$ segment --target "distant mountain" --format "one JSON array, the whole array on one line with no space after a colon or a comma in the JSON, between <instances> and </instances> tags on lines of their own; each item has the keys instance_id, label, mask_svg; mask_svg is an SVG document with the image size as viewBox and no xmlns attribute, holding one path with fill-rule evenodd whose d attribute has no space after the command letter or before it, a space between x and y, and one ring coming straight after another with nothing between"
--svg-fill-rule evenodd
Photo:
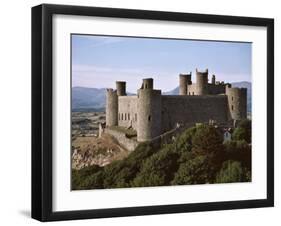
<instances>
[{"instance_id":1,"label":"distant mountain","mask_svg":"<svg viewBox=\"0 0 281 226\"><path fill-rule=\"evenodd\" d=\"M167 92L163 92L163 95L179 95L179 86L177 87L172 90Z\"/></svg>"},{"instance_id":2,"label":"distant mountain","mask_svg":"<svg viewBox=\"0 0 281 226\"><path fill-rule=\"evenodd\" d=\"M106 89L104 88L99 89L97 88L76 87L75 87L73 87L72 90L72 109L82 109L93 108L98 109L105 108L106 93Z\"/></svg>"},{"instance_id":3,"label":"distant mountain","mask_svg":"<svg viewBox=\"0 0 281 226\"><path fill-rule=\"evenodd\" d=\"M106 98L106 89L104 88L99 89L97 88L77 87L73 87L72 90L72 108L74 111L78 109L89 109L104 110L105 106ZM247 88L247 108L248 112L251 112L251 104L252 90L251 83L249 82L241 81L243 82L238 82L232 83L232 86L235 87L243 88ZM162 93L164 94L162 95L178 95L179 93L179 87L176 87L170 91ZM128 93L128 95L133 95L130 93Z\"/></svg>"},{"instance_id":4,"label":"distant mountain","mask_svg":"<svg viewBox=\"0 0 281 226\"><path fill-rule=\"evenodd\" d=\"M98 111L104 111L106 102L106 88L102 88L98 89L98 88L78 87L73 87L72 90L72 110L75 111L93 111L91 110ZM127 93L127 95L133 95L135 94L130 93Z\"/></svg>"}]
</instances>

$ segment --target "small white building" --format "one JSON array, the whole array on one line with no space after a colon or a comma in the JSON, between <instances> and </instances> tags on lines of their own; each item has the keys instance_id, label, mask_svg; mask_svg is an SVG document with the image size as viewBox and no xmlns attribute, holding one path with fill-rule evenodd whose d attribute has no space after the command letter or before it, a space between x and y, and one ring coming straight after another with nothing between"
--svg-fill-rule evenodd
<instances>
[{"instance_id":1,"label":"small white building","mask_svg":"<svg viewBox=\"0 0 281 226\"><path fill-rule=\"evenodd\" d=\"M224 133L224 142L231 141L231 134L227 129Z\"/></svg>"}]
</instances>

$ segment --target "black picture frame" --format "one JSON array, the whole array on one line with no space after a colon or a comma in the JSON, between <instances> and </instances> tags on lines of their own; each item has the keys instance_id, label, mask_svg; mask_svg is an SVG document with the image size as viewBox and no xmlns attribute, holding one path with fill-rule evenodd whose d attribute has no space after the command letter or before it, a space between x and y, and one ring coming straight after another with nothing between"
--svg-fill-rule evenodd
<instances>
[{"instance_id":1,"label":"black picture frame","mask_svg":"<svg viewBox=\"0 0 281 226\"><path fill-rule=\"evenodd\" d=\"M118 217L128 216L158 214L203 211L237 209L247 208L268 207L274 206L274 19L230 16L168 12L110 8L56 5L43 4L32 8L32 218L42 221L71 220L76 219ZM267 198L263 199L240 201L212 202L206 203L184 204L176 204L153 206L85 210L79 210L56 212L52 210L52 111L52 100L53 96L52 91L52 17L56 14L106 17L117 18L140 19L205 23L229 25L236 25L259 26L267 28L267 140Z\"/></svg>"}]
</instances>

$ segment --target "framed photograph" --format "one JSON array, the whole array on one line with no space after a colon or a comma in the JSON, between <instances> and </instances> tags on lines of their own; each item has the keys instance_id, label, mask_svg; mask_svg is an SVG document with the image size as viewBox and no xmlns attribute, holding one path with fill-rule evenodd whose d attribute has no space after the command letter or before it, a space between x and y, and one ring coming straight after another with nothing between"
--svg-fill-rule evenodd
<instances>
[{"instance_id":1,"label":"framed photograph","mask_svg":"<svg viewBox=\"0 0 281 226\"><path fill-rule=\"evenodd\" d=\"M47 221L127 216L264 207L274 206L274 19L152 11L43 4L32 8L32 217L41 221Z\"/></svg>"}]
</instances>

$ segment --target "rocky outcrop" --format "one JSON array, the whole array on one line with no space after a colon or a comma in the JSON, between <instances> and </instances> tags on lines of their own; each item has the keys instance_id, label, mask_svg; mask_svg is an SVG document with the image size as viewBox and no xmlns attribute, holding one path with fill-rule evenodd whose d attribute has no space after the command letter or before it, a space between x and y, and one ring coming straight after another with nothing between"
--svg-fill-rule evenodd
<instances>
[{"instance_id":1,"label":"rocky outcrop","mask_svg":"<svg viewBox=\"0 0 281 226\"><path fill-rule=\"evenodd\" d=\"M109 135L105 134L101 138L91 137L80 137L76 138L73 142L72 159L72 169L80 169L88 166L95 165L104 166L111 163L112 161L122 159L128 156L128 151L124 149L118 144L114 138Z\"/></svg>"}]
</instances>

